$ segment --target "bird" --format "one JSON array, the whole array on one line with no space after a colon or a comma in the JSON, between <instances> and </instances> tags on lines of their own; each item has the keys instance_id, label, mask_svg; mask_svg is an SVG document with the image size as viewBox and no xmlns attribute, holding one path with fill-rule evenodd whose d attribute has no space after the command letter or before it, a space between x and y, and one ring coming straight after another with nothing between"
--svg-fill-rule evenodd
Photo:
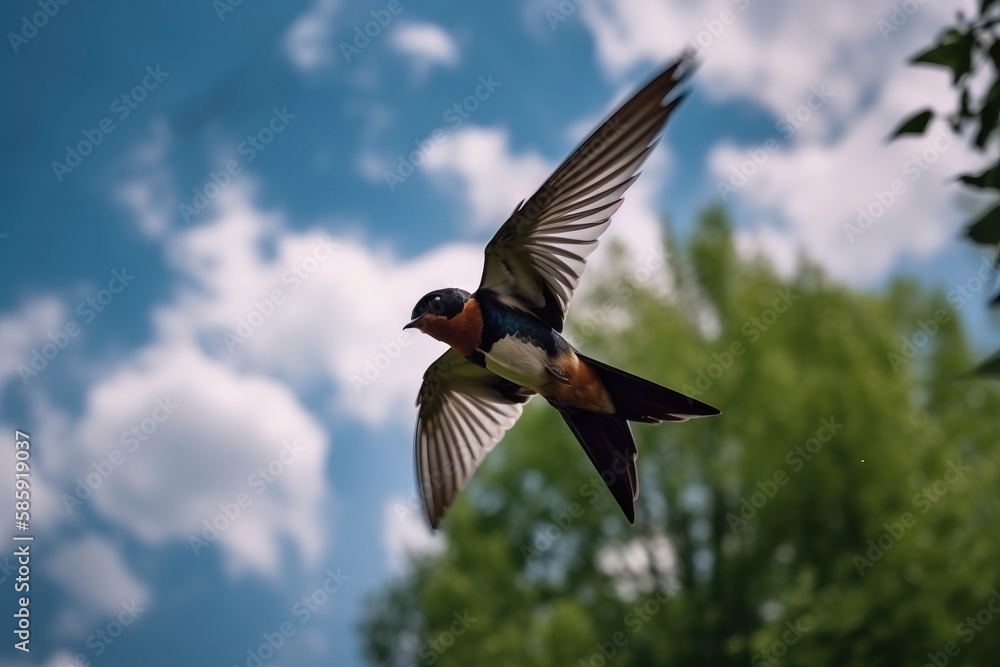
<instances>
[{"instance_id":1,"label":"bird","mask_svg":"<svg viewBox=\"0 0 1000 667\"><path fill-rule=\"evenodd\" d=\"M474 293L453 287L435 290L419 298L404 329L412 328L447 344L450 348L426 369L418 395L414 451L418 487L431 528L437 530L446 512L487 455L519 418L524 404L537 393L558 411L600 474L630 524L635 523L635 501L638 497L637 450L628 422L674 422L721 414L716 407L584 355L562 336L566 313L588 258L661 135L665 123L688 93L676 91L695 66L693 53L685 51L624 103L590 134L531 197L518 204L487 245L481 283Z\"/></svg>"}]
</instances>

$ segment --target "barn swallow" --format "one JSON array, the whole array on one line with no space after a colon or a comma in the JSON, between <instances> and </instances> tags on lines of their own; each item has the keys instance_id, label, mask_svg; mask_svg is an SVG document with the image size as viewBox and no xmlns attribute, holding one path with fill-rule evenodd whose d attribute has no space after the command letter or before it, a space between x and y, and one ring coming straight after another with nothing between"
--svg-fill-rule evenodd
<instances>
[{"instance_id":1,"label":"barn swallow","mask_svg":"<svg viewBox=\"0 0 1000 667\"><path fill-rule=\"evenodd\" d=\"M520 416L524 402L538 393L557 409L601 475L630 523L635 523L634 502L638 495L637 452L628 421L659 423L720 414L713 406L583 355L561 335L568 306L589 256L659 137L665 123L685 95L673 93L694 67L692 55L685 54L659 74L601 124L529 199L521 202L487 245L481 284L474 293L455 288L434 290L419 299L405 328L416 328L451 347L426 370L417 400L418 412L414 444L418 482L430 524L436 530L444 514L485 457Z\"/></svg>"}]
</instances>

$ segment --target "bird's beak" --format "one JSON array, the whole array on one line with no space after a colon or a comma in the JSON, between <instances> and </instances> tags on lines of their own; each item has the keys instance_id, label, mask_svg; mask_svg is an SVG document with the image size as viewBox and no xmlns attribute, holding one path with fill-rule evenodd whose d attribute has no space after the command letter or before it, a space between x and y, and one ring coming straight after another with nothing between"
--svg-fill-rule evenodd
<instances>
[{"instance_id":1,"label":"bird's beak","mask_svg":"<svg viewBox=\"0 0 1000 667\"><path fill-rule=\"evenodd\" d=\"M420 320L424 317L422 315L415 318L405 325L404 324L403 330L411 328L415 328Z\"/></svg>"}]
</instances>

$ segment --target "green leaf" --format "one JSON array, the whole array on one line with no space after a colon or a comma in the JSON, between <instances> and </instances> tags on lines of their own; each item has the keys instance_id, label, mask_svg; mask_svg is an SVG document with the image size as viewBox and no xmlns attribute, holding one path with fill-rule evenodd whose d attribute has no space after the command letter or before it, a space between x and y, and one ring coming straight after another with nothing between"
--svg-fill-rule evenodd
<instances>
[{"instance_id":1,"label":"green leaf","mask_svg":"<svg viewBox=\"0 0 1000 667\"><path fill-rule=\"evenodd\" d=\"M947 67L952 70L954 83L970 71L972 60L972 50L975 41L971 33L960 33L954 30L949 30L938 45L920 54L913 58L912 63L923 63Z\"/></svg>"},{"instance_id":2,"label":"green leaf","mask_svg":"<svg viewBox=\"0 0 1000 667\"><path fill-rule=\"evenodd\" d=\"M990 89L985 99L984 107L988 103L993 102L1000 101L1000 77L995 77Z\"/></svg>"},{"instance_id":3,"label":"green leaf","mask_svg":"<svg viewBox=\"0 0 1000 667\"><path fill-rule=\"evenodd\" d=\"M990 244L995 244L1000 243L1000 203L974 222L966 231L967 236L977 243Z\"/></svg>"},{"instance_id":4,"label":"green leaf","mask_svg":"<svg viewBox=\"0 0 1000 667\"><path fill-rule=\"evenodd\" d=\"M998 164L987 170L977 175L969 173L963 174L958 177L959 181L971 187L1000 189L1000 162Z\"/></svg>"},{"instance_id":5,"label":"green leaf","mask_svg":"<svg viewBox=\"0 0 1000 667\"><path fill-rule=\"evenodd\" d=\"M983 375L1000 375L1000 351L999 351L988 359L983 362L972 371L972 374Z\"/></svg>"},{"instance_id":6,"label":"green leaf","mask_svg":"<svg viewBox=\"0 0 1000 667\"><path fill-rule=\"evenodd\" d=\"M971 109L970 95L968 87L963 87L960 96L960 106L958 112L959 118L970 118L974 116Z\"/></svg>"},{"instance_id":7,"label":"green leaf","mask_svg":"<svg viewBox=\"0 0 1000 667\"><path fill-rule=\"evenodd\" d=\"M981 149L984 147L989 137L996 128L1000 119L1000 100L996 101L990 102L985 105L980 113L980 127L975 140L975 146Z\"/></svg>"},{"instance_id":8,"label":"green leaf","mask_svg":"<svg viewBox=\"0 0 1000 667\"><path fill-rule=\"evenodd\" d=\"M984 104L979 113L980 128L975 139L975 146L981 149L984 147L990 136L997 127L1000 122L1000 78L996 78L988 93Z\"/></svg>"},{"instance_id":9,"label":"green leaf","mask_svg":"<svg viewBox=\"0 0 1000 667\"><path fill-rule=\"evenodd\" d=\"M927 126L934 116L933 110L929 109L923 109L901 123L890 136L890 140L906 134L914 134L918 135L923 134Z\"/></svg>"},{"instance_id":10,"label":"green leaf","mask_svg":"<svg viewBox=\"0 0 1000 667\"><path fill-rule=\"evenodd\" d=\"M995 67L1000 68L1000 41L994 41L990 47L988 51L990 57Z\"/></svg>"}]
</instances>

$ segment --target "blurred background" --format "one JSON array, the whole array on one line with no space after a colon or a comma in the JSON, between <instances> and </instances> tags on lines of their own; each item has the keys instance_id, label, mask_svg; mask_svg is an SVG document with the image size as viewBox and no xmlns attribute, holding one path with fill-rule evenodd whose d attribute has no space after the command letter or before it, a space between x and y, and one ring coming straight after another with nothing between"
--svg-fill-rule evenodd
<instances>
[{"instance_id":1,"label":"blurred background","mask_svg":"<svg viewBox=\"0 0 1000 667\"><path fill-rule=\"evenodd\" d=\"M5 471L14 470L15 430L31 434L31 652L14 649L14 541L0 553L6 665L559 665L990 664L1000 650L1000 464L995 426L1000 400L995 378L967 375L1000 345L995 314L997 218L988 217L970 242L962 230L989 206L999 170L956 184L956 176L989 168L997 136L950 126L944 114L969 108L991 130L1000 114L1000 86L968 70L1000 59L956 32L919 68L908 61L934 45L960 9L973 16L993 2L847 2L524 0L512 3L197 0L169 3L15 0L3 6L0 262L0 423ZM567 337L585 352L718 405L723 416L686 425L636 426L642 492L632 528L555 412L536 400L479 472L435 536L430 534L415 489L411 442L419 378L442 344L400 331L417 299L431 288L478 285L484 245L505 218L603 117L688 44L702 60L685 100L593 257L571 312ZM0 476L0 495L14 508L14 475ZM925 107L901 138L887 141L903 120ZM12 511L2 511L4 535L18 535Z\"/></svg>"}]
</instances>

